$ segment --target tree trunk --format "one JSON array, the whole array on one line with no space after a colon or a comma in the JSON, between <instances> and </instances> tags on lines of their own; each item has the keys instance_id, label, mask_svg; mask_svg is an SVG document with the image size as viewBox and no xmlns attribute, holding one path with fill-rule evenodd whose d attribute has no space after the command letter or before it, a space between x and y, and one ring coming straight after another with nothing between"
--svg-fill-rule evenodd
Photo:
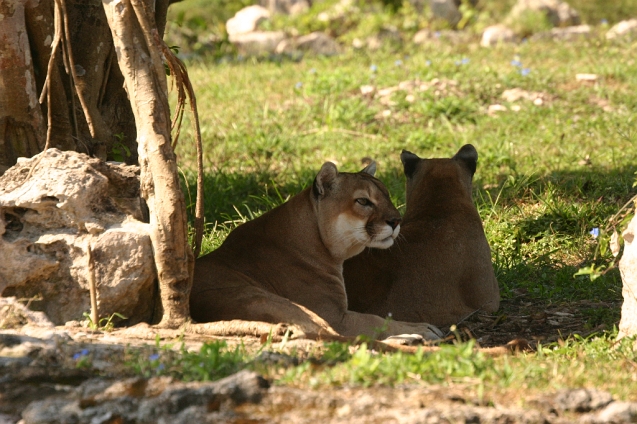
<instances>
[{"instance_id":1,"label":"tree trunk","mask_svg":"<svg viewBox=\"0 0 637 424\"><path fill-rule=\"evenodd\" d=\"M124 80L118 66L109 27L101 4L82 0L63 0L68 16L68 34L75 66L77 88L72 80L69 67L64 62L62 54L58 54L50 75L50 106L45 95L41 106L37 101L45 82L54 32L54 0L0 0L0 175L21 156L30 157L40 152L45 145L47 114L51 111L50 146L65 150L74 150L104 159L123 160L130 164L137 163L136 129L134 116L124 87ZM163 34L169 0L161 0L156 3L156 18L159 23L159 33ZM82 96L94 126L94 135L90 132L77 93Z\"/></svg>"},{"instance_id":2,"label":"tree trunk","mask_svg":"<svg viewBox=\"0 0 637 424\"><path fill-rule=\"evenodd\" d=\"M119 66L122 72L136 122L139 161L141 169L141 191L148 204L150 212L151 236L155 256L163 314L160 325L168 327L180 326L189 316L189 296L194 257L187 243L187 221L184 198L180 188L175 155L171 146L170 119L165 72L159 49L160 37L154 23L154 12L140 0L102 0L116 49Z\"/></svg>"},{"instance_id":3,"label":"tree trunk","mask_svg":"<svg viewBox=\"0 0 637 424\"><path fill-rule=\"evenodd\" d=\"M44 145L45 124L39 104L28 35L25 28L25 8L26 0L1 0L0 5L0 43L3 47L0 52L0 173L15 163L18 157L23 156L30 157L40 152Z\"/></svg>"}]
</instances>

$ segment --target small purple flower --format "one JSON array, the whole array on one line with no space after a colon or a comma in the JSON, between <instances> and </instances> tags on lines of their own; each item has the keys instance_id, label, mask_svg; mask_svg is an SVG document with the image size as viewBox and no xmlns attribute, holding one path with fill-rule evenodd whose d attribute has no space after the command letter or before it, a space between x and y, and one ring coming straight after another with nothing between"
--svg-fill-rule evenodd
<instances>
[{"instance_id":1,"label":"small purple flower","mask_svg":"<svg viewBox=\"0 0 637 424\"><path fill-rule=\"evenodd\" d=\"M426 60L425 63L427 66L431 66L432 63L431 60Z\"/></svg>"},{"instance_id":2,"label":"small purple flower","mask_svg":"<svg viewBox=\"0 0 637 424\"><path fill-rule=\"evenodd\" d=\"M599 237L600 232L598 227L594 227L589 233L595 238Z\"/></svg>"},{"instance_id":3,"label":"small purple flower","mask_svg":"<svg viewBox=\"0 0 637 424\"><path fill-rule=\"evenodd\" d=\"M157 371L161 371L165 369L165 365L162 363L160 363L156 368Z\"/></svg>"},{"instance_id":4,"label":"small purple flower","mask_svg":"<svg viewBox=\"0 0 637 424\"><path fill-rule=\"evenodd\" d=\"M157 353L150 355L149 358L150 361L155 361L159 359L160 355Z\"/></svg>"},{"instance_id":5,"label":"small purple flower","mask_svg":"<svg viewBox=\"0 0 637 424\"><path fill-rule=\"evenodd\" d=\"M398 67L402 66L403 62L403 61L399 59L400 60L397 60L394 62L395 66L399 66Z\"/></svg>"},{"instance_id":6,"label":"small purple flower","mask_svg":"<svg viewBox=\"0 0 637 424\"><path fill-rule=\"evenodd\" d=\"M373 64L370 67L370 71L374 73L377 72L378 68L377 65Z\"/></svg>"},{"instance_id":7,"label":"small purple flower","mask_svg":"<svg viewBox=\"0 0 637 424\"><path fill-rule=\"evenodd\" d=\"M522 67L522 63L519 60L515 59L510 62L512 66L518 67Z\"/></svg>"},{"instance_id":8,"label":"small purple flower","mask_svg":"<svg viewBox=\"0 0 637 424\"><path fill-rule=\"evenodd\" d=\"M441 34L441 32L439 31L435 31L434 33L434 37L436 38L440 38Z\"/></svg>"},{"instance_id":9,"label":"small purple flower","mask_svg":"<svg viewBox=\"0 0 637 424\"><path fill-rule=\"evenodd\" d=\"M88 355L89 354L89 350L88 349L84 349L79 352L78 352L73 355L73 359L76 360L80 359L80 358Z\"/></svg>"},{"instance_id":10,"label":"small purple flower","mask_svg":"<svg viewBox=\"0 0 637 424\"><path fill-rule=\"evenodd\" d=\"M303 85L302 82L297 82L295 85L295 89L299 89L302 88Z\"/></svg>"},{"instance_id":11,"label":"small purple flower","mask_svg":"<svg viewBox=\"0 0 637 424\"><path fill-rule=\"evenodd\" d=\"M313 74L317 74L315 73L317 72L315 68L311 68L309 71L309 73Z\"/></svg>"},{"instance_id":12,"label":"small purple flower","mask_svg":"<svg viewBox=\"0 0 637 424\"><path fill-rule=\"evenodd\" d=\"M531 72L530 68L524 68L520 70L520 74L523 76L526 76L530 74Z\"/></svg>"},{"instance_id":13,"label":"small purple flower","mask_svg":"<svg viewBox=\"0 0 637 424\"><path fill-rule=\"evenodd\" d=\"M470 59L465 57L466 58L463 58L459 61L455 61L455 64L459 66L461 65L465 65L469 63L470 61Z\"/></svg>"},{"instance_id":14,"label":"small purple flower","mask_svg":"<svg viewBox=\"0 0 637 424\"><path fill-rule=\"evenodd\" d=\"M608 20L606 19L601 19L600 23L603 25L607 25L608 24Z\"/></svg>"}]
</instances>

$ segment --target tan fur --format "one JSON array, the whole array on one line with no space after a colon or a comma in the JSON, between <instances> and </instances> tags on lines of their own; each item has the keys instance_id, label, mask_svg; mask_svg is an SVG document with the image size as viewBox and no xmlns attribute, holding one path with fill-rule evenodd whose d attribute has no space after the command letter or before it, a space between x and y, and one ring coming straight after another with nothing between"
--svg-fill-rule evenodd
<instances>
[{"instance_id":1,"label":"tan fur","mask_svg":"<svg viewBox=\"0 0 637 424\"><path fill-rule=\"evenodd\" d=\"M311 187L292 198L286 203L233 230L221 247L196 261L194 279L190 300L192 318L200 322L240 319L244 320L295 324L307 333L324 333L354 336L361 334L380 337L406 333L418 333L429 339L438 338L439 330L427 324L402 323L393 321L388 324L379 316L348 311L342 272L343 261L361 252L367 246L390 247L399 230L400 215L391 203L386 188L372 176L375 169L374 163L360 173L339 173L334 165L328 162L324 164Z\"/></svg>"},{"instance_id":2,"label":"tan fur","mask_svg":"<svg viewBox=\"0 0 637 424\"><path fill-rule=\"evenodd\" d=\"M421 159L406 150L401 156L407 177L406 200L407 204L400 236L392 248L385 250L369 249L344 263L344 275L350 308L355 311L376 314L383 317L391 313L394 319L415 322L426 321L442 327L456 323L469 314L480 309L491 313L499 308L499 290L492 266L490 250L478 212L472 200L471 183L477 160L477 153L472 145L465 145L452 159Z\"/></svg>"}]
</instances>

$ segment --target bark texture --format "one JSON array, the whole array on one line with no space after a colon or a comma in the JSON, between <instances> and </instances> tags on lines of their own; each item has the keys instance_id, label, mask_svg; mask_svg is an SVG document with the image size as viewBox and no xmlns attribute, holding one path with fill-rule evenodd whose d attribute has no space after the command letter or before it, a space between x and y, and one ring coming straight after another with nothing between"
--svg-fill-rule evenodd
<instances>
[{"instance_id":1,"label":"bark texture","mask_svg":"<svg viewBox=\"0 0 637 424\"><path fill-rule=\"evenodd\" d=\"M57 54L50 72L50 97L43 96L41 105L37 101L44 88L54 35L54 7L56 0L0 0L0 175L9 167L15 164L18 157L30 157L42 151L45 144L47 120L51 123L50 147L66 150L73 150L104 159L123 160L129 164L137 163L136 129L134 116L123 85L124 81L118 65L110 32L102 4L99 0L63 0L58 4L63 5L67 15L65 27L72 53L66 50ZM163 34L170 0L160 0L155 3L159 34ZM94 129L91 134L78 94L82 97ZM72 82L70 60L72 55L77 86Z\"/></svg>"},{"instance_id":2,"label":"bark texture","mask_svg":"<svg viewBox=\"0 0 637 424\"><path fill-rule=\"evenodd\" d=\"M158 275L163 317L160 326L173 327L183 324L189 316L188 302L194 257L187 243L187 223L184 198L180 188L175 155L171 147L170 122L166 77L159 50L160 38L154 20L154 11L146 4L138 0L103 0L103 5L111 30L119 65L122 72L136 122L139 160L141 171L141 193L148 203L150 214L151 236Z\"/></svg>"},{"instance_id":3,"label":"bark texture","mask_svg":"<svg viewBox=\"0 0 637 424\"><path fill-rule=\"evenodd\" d=\"M25 23L25 10L26 0L0 0L0 64L0 174L16 161L17 157L24 156L32 156L40 152L44 145L45 124L39 104L32 59Z\"/></svg>"}]
</instances>

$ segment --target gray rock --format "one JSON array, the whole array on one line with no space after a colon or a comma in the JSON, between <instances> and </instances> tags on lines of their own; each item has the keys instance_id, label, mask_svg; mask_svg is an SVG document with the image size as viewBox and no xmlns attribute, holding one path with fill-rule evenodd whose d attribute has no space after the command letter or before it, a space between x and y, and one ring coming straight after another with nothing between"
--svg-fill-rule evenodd
<instances>
[{"instance_id":1,"label":"gray rock","mask_svg":"<svg viewBox=\"0 0 637 424\"><path fill-rule=\"evenodd\" d=\"M637 421L637 403L631 402L612 402L603 409L594 415L582 420L585 422L587 421L593 423L633 423Z\"/></svg>"},{"instance_id":2,"label":"gray rock","mask_svg":"<svg viewBox=\"0 0 637 424\"><path fill-rule=\"evenodd\" d=\"M494 25L488 27L484 30L480 44L484 47L489 47L504 43L516 42L516 37L514 32L509 28L503 25Z\"/></svg>"},{"instance_id":3,"label":"gray rock","mask_svg":"<svg viewBox=\"0 0 637 424\"><path fill-rule=\"evenodd\" d=\"M624 240L624 247L622 256L619 262L619 267L623 284L622 293L624 301L622 306L618 337L632 336L637 335L637 241L635 237L637 233L637 214L630 222L627 228L623 231L622 236Z\"/></svg>"},{"instance_id":4,"label":"gray rock","mask_svg":"<svg viewBox=\"0 0 637 424\"><path fill-rule=\"evenodd\" d=\"M284 32L280 31L256 31L254 32L239 34L232 36L229 39L238 49L241 53L249 55L256 55L274 53L277 47L286 37Z\"/></svg>"},{"instance_id":5,"label":"gray rock","mask_svg":"<svg viewBox=\"0 0 637 424\"><path fill-rule=\"evenodd\" d=\"M22 413L22 422L25 424L74 424L82 422L77 418L81 414L78 402L70 402L66 399L54 398L48 398L43 400L30 403Z\"/></svg>"},{"instance_id":6,"label":"gray rock","mask_svg":"<svg viewBox=\"0 0 637 424\"><path fill-rule=\"evenodd\" d=\"M613 26L606 34L606 38L610 40L614 39L628 36L637 33L637 19L631 19L622 21Z\"/></svg>"},{"instance_id":7,"label":"gray rock","mask_svg":"<svg viewBox=\"0 0 637 424\"><path fill-rule=\"evenodd\" d=\"M511 10L509 15L509 19L517 19L527 11L541 12L545 14L553 26L559 27L577 25L581 24L581 20L578 12L565 2L558 0L518 0Z\"/></svg>"},{"instance_id":8,"label":"gray rock","mask_svg":"<svg viewBox=\"0 0 637 424\"><path fill-rule=\"evenodd\" d=\"M462 17L462 15L455 3L454 0L430 0L429 2L431 11L435 19L436 18L445 20L452 26L456 26Z\"/></svg>"},{"instance_id":9,"label":"gray rock","mask_svg":"<svg viewBox=\"0 0 637 424\"><path fill-rule=\"evenodd\" d=\"M83 312L90 310L89 279L94 278L98 288L98 309L102 317L117 312L131 319L131 323L149 320L152 316L156 277L148 228L142 221L145 211L139 196L139 171L137 167L105 162L77 153L50 149L33 158L21 160L0 178L0 294L32 299L41 294L41 299L31 302L32 308L43 311L54 324L83 319ZM90 273L88 257L89 245L93 253L94 273Z\"/></svg>"},{"instance_id":10,"label":"gray rock","mask_svg":"<svg viewBox=\"0 0 637 424\"><path fill-rule=\"evenodd\" d=\"M226 22L226 30L230 38L238 35L252 32L256 30L259 23L270 18L270 12L264 7L257 5L252 5L239 10L235 15Z\"/></svg>"},{"instance_id":11,"label":"gray rock","mask_svg":"<svg viewBox=\"0 0 637 424\"><path fill-rule=\"evenodd\" d=\"M51 398L30 403L23 413L24 424L59 423L158 422L172 423L177 422L217 422L236 417L232 409L236 406L247 402L252 403L260 402L268 383L256 373L248 371L243 371L216 382L198 383L188 383L176 382L166 376L152 379L134 378L110 382L102 379L90 379L76 389L74 393L61 398Z\"/></svg>"}]
</instances>

